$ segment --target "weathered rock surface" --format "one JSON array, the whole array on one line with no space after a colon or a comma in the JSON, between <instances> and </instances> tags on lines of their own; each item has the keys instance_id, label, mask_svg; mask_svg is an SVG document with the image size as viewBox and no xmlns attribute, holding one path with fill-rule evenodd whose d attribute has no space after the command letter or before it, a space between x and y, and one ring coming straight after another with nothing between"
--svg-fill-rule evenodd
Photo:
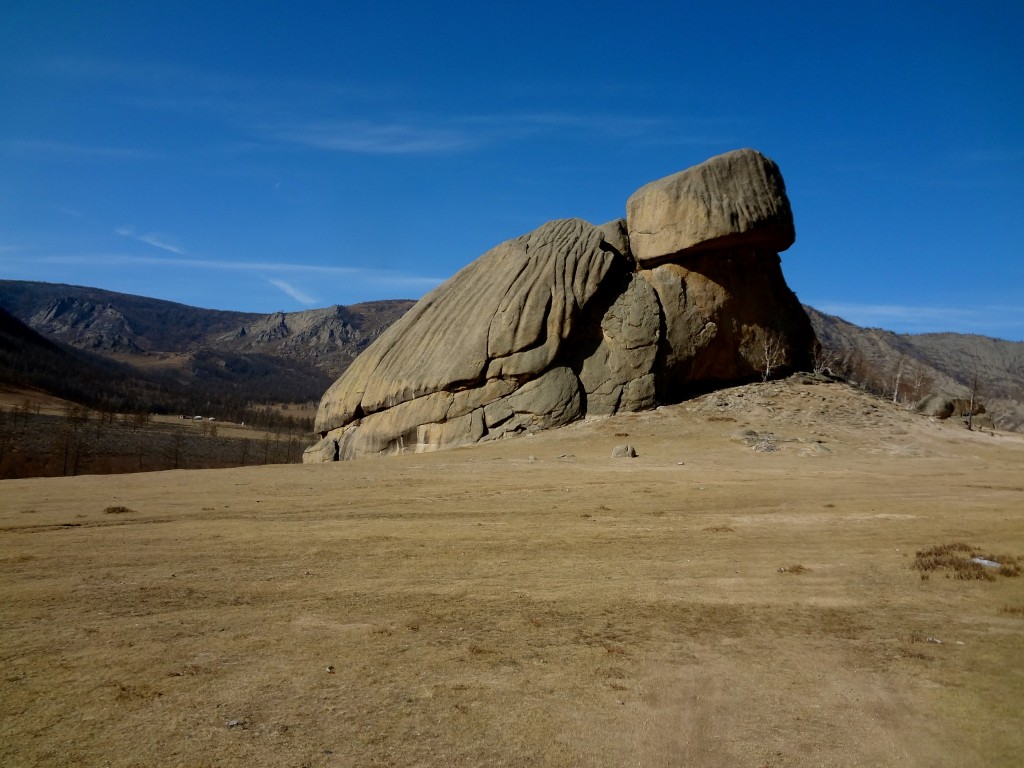
<instances>
[{"instance_id":1,"label":"weathered rock surface","mask_svg":"<svg viewBox=\"0 0 1024 768\"><path fill-rule=\"evenodd\" d=\"M972 403L971 399L951 397L942 393L930 395L917 404L917 411L938 419L945 419L954 418L966 421L970 415L972 425L981 428L991 428L995 425L992 416L988 413L985 405L977 401Z\"/></svg>"},{"instance_id":2,"label":"weathered rock surface","mask_svg":"<svg viewBox=\"0 0 1024 768\"><path fill-rule=\"evenodd\" d=\"M407 451L424 451L560 426L586 416L647 409L712 386L750 379L765 369L765 340L774 340L782 353L774 365L780 372L805 364L814 337L805 312L783 280L777 251L793 242L793 225L783 183L774 162L751 150L739 150L645 187L630 198L629 217L596 227L579 219L558 220L493 248L425 297L359 356L322 398L316 424L323 440L305 453L307 463Z\"/></svg>"},{"instance_id":3,"label":"weathered rock surface","mask_svg":"<svg viewBox=\"0 0 1024 768\"><path fill-rule=\"evenodd\" d=\"M720 155L692 168L650 183L635 192L627 202L627 223L633 256L641 266L652 266L688 251L717 250L742 245L778 252L787 249L796 240L792 216L781 173L774 162L754 150L742 149Z\"/></svg>"}]
</instances>

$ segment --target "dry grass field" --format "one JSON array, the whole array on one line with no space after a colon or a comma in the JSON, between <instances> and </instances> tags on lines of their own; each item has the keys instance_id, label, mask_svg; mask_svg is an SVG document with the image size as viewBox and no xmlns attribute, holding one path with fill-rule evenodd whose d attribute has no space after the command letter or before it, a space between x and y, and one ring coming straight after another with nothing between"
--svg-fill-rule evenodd
<instances>
[{"instance_id":1,"label":"dry grass field","mask_svg":"<svg viewBox=\"0 0 1024 768\"><path fill-rule=\"evenodd\" d=\"M0 765L15 766L1020 766L1024 760L1024 578L943 567L919 571L916 552L957 543L1010 563L1024 554L1024 441L1020 435L980 433L916 416L844 386L789 380L720 392L658 411L585 422L554 432L453 451L333 464L0 481ZM610 459L613 445L635 445L636 459Z\"/></svg>"}]
</instances>

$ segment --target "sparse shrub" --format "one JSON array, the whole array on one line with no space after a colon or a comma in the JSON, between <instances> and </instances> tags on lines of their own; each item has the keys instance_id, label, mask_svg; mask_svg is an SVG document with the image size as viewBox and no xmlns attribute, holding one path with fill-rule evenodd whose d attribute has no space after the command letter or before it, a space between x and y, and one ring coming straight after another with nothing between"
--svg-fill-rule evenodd
<instances>
[{"instance_id":1,"label":"sparse shrub","mask_svg":"<svg viewBox=\"0 0 1024 768\"><path fill-rule=\"evenodd\" d=\"M801 564L794 564L789 566L779 568L779 572L784 573L800 574L805 573L811 570L805 566Z\"/></svg>"},{"instance_id":2,"label":"sparse shrub","mask_svg":"<svg viewBox=\"0 0 1024 768\"><path fill-rule=\"evenodd\" d=\"M961 542L935 546L926 550L918 551L912 567L925 573L942 570L947 571L947 576L960 580L977 580L994 581L997 575L1012 577L1020 576L1020 557L1009 555L988 555L974 546ZM975 558L1000 563L998 568L987 566L975 561Z\"/></svg>"},{"instance_id":3,"label":"sparse shrub","mask_svg":"<svg viewBox=\"0 0 1024 768\"><path fill-rule=\"evenodd\" d=\"M1020 575L1021 569L1018 562L1010 562L995 560L997 562L1002 562L998 571L999 575L1010 577L1016 577Z\"/></svg>"},{"instance_id":4,"label":"sparse shrub","mask_svg":"<svg viewBox=\"0 0 1024 768\"><path fill-rule=\"evenodd\" d=\"M125 506L118 505L114 506L109 506L104 509L104 513L109 514L124 514L135 513L135 510L132 509Z\"/></svg>"}]
</instances>

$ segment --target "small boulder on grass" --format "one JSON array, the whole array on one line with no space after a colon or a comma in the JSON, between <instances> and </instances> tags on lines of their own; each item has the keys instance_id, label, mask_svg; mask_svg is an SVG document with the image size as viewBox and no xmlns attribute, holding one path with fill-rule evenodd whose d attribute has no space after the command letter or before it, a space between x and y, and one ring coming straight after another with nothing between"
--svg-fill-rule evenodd
<instances>
[{"instance_id":1,"label":"small boulder on grass","mask_svg":"<svg viewBox=\"0 0 1024 768\"><path fill-rule=\"evenodd\" d=\"M637 455L635 449L630 444L621 444L614 447L611 454L611 458L635 458Z\"/></svg>"}]
</instances>

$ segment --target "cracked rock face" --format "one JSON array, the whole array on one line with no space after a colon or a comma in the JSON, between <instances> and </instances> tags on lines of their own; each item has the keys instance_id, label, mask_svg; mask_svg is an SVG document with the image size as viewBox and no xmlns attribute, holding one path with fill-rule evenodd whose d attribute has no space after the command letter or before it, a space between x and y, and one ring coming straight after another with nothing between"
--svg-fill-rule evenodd
<instances>
[{"instance_id":1,"label":"cracked rock face","mask_svg":"<svg viewBox=\"0 0 1024 768\"><path fill-rule=\"evenodd\" d=\"M750 379L764 371L765 339L775 339L783 351L773 364L780 371L804 365L814 336L809 321L782 277L778 252L793 242L792 216L776 164L752 150L738 150L644 187L629 198L627 218L596 227L579 219L558 220L495 247L426 296L368 347L322 397L316 423L322 441L306 450L304 461L317 462L410 451L420 452L561 426L585 416L640 410L679 400L695 391Z\"/></svg>"}]
</instances>

